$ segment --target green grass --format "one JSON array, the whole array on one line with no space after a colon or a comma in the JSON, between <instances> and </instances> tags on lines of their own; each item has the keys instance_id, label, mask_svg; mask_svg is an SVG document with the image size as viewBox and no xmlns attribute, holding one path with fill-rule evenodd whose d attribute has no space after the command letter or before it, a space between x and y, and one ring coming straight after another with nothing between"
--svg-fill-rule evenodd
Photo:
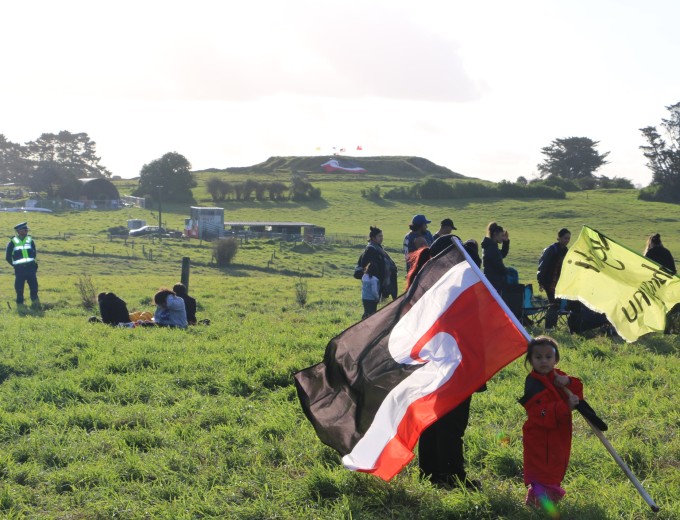
<instances>
[{"instance_id":1,"label":"green grass","mask_svg":"<svg viewBox=\"0 0 680 520\"><path fill-rule=\"evenodd\" d=\"M134 217L152 220L149 209L56 214L0 214L0 223L6 230L27 217L39 249L41 296L47 310L16 313L9 265L0 279L0 333L4 339L0 361L0 518L80 518L389 519L534 519L546 517L523 507L521 428L525 414L518 402L526 371L518 360L491 380L488 391L474 395L466 443L469 473L484 482L484 492L441 491L419 480L413 463L390 483L342 469L337 453L320 443L301 412L292 382L293 372L321 361L327 341L361 317L360 288L350 274L360 248L343 246L298 249L271 241L244 242L231 268L212 267L210 244L177 240L108 241L104 230ZM564 371L583 378L587 400L611 425L607 436L662 509L654 516L583 420L576 416L572 460L563 486L569 491L562 505L562 518L603 519L680 518L680 420L676 390L680 385L677 336L649 335L632 345L599 337L587 339L558 331ZM306 220L326 227L328 233L367 234L369 223L381 226L400 266L398 250L410 216L422 212L434 221L451 215L464 238L482 238L486 223L495 219L510 230L512 244L508 264L518 267L523 281L533 281L536 260L561 226L577 231L585 223L640 251L646 235L658 230L671 251L680 251L680 216L674 206L638 202L629 191L570 194L566 201L460 201L453 205L366 201L358 192L375 181L344 183L336 179L313 182L322 188L323 200L312 203L227 203L225 219ZM157 289L178 281L183 255L192 258L190 292L199 300L199 318L209 317L213 324L184 330L122 329L89 323L75 286L80 274L89 273L98 290L114 291L127 301L131 310L151 310L150 299ZM170 226L180 228L189 210L171 205L163 210ZM304 309L297 306L295 288L300 275L307 281L308 302Z\"/></svg>"}]
</instances>

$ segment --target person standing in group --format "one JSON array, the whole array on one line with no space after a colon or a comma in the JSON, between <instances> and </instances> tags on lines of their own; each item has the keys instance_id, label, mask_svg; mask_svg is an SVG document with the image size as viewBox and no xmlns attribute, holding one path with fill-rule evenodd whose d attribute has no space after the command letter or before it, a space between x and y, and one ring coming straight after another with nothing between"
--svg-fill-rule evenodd
<instances>
[{"instance_id":1,"label":"person standing in group","mask_svg":"<svg viewBox=\"0 0 680 520\"><path fill-rule=\"evenodd\" d=\"M525 362L531 364L532 370L526 377L524 395L518 402L526 409L527 419L523 426L523 443L524 481L528 488L525 503L536 507L540 506L541 500L546 498L553 502L557 502L566 494L561 485L569 463L572 438L572 412L583 398L583 386L579 379L569 376L555 367L560 358L558 344L554 339L548 336L538 336L529 342Z\"/></svg>"},{"instance_id":2,"label":"person standing in group","mask_svg":"<svg viewBox=\"0 0 680 520\"><path fill-rule=\"evenodd\" d=\"M8 243L6 249L6 261L14 268L15 278L16 304L20 305L24 305L24 292L25 284L28 283L32 307L39 307L37 274L38 266L36 259L37 250L34 242L32 238L28 233L29 230L26 222L22 222L14 227L16 234Z\"/></svg>"},{"instance_id":3,"label":"person standing in group","mask_svg":"<svg viewBox=\"0 0 680 520\"><path fill-rule=\"evenodd\" d=\"M558 233L556 242L544 249L538 264L537 279L539 286L539 290L545 291L549 302L550 306L546 314L545 329L553 329L557 325L558 315L558 311L561 304L561 300L555 298L555 288L559 279L562 266L565 257L568 251L568 243L570 242L571 234L567 228L561 228Z\"/></svg>"},{"instance_id":4,"label":"person standing in group","mask_svg":"<svg viewBox=\"0 0 680 520\"><path fill-rule=\"evenodd\" d=\"M671 273L673 274L677 274L675 263L673 256L668 249L667 249L662 245L660 234L656 233L648 238L643 255L659 264Z\"/></svg>"},{"instance_id":5,"label":"person standing in group","mask_svg":"<svg viewBox=\"0 0 680 520\"><path fill-rule=\"evenodd\" d=\"M361 256L359 264L364 274L367 264L373 264L375 271L375 275L379 281L379 293L382 298L386 298L391 296L393 300L396 299L398 293L397 276L397 266L382 246L384 237L382 230L377 227L371 226L370 228L368 244Z\"/></svg>"},{"instance_id":6,"label":"person standing in group","mask_svg":"<svg viewBox=\"0 0 680 520\"><path fill-rule=\"evenodd\" d=\"M510 244L509 236L508 232L495 222L491 222L487 227L487 233L481 244L483 252L483 270L484 274L495 289L501 294L506 284L506 278L507 270L502 260L508 255ZM498 249L498 244L502 244L501 250Z\"/></svg>"},{"instance_id":7,"label":"person standing in group","mask_svg":"<svg viewBox=\"0 0 680 520\"><path fill-rule=\"evenodd\" d=\"M424 430L421 434L418 446L418 457L419 471L421 478L428 479L432 485L440 487L463 487L472 491L481 490L481 484L479 480L469 478L465 467L464 446L463 438L469 422L471 399L471 395L456 407ZM456 236L451 234L441 237L429 247L423 247L411 254L412 264L411 270L407 274L407 289L414 281L416 277L428 261L444 251L452 244ZM477 391L487 390L485 385ZM470 252L465 244L466 251Z\"/></svg>"},{"instance_id":8,"label":"person standing in group","mask_svg":"<svg viewBox=\"0 0 680 520\"><path fill-rule=\"evenodd\" d=\"M432 240L433 242L442 236L449 235L451 234L453 230L457 230L451 218L446 218L441 221L440 225L440 229L433 235Z\"/></svg>"},{"instance_id":9,"label":"person standing in group","mask_svg":"<svg viewBox=\"0 0 680 520\"><path fill-rule=\"evenodd\" d=\"M409 227L410 231L405 235L404 239L403 248L407 272L410 270L410 255L417 250L416 239L421 236L425 239L427 246L431 245L433 241L432 235L427 226L431 221L427 220L425 216L421 214L417 214L413 218Z\"/></svg>"},{"instance_id":10,"label":"person standing in group","mask_svg":"<svg viewBox=\"0 0 680 520\"><path fill-rule=\"evenodd\" d=\"M373 314L377 311L377 306L380 300L380 281L378 277L378 270L375 264L369 262L366 266L362 278L362 301L364 309L363 320Z\"/></svg>"}]
</instances>

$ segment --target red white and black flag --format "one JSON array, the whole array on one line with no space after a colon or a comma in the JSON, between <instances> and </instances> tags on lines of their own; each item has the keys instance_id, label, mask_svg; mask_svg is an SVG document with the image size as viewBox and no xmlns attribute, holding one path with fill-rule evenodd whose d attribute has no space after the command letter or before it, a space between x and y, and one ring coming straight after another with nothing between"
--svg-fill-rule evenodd
<instances>
[{"instance_id":1,"label":"red white and black flag","mask_svg":"<svg viewBox=\"0 0 680 520\"><path fill-rule=\"evenodd\" d=\"M347 329L328 343L323 362L295 374L295 384L304 412L314 427L321 441L338 451L347 469L371 473L388 481L402 470L414 456L412 451L422 431L462 402L502 368L525 352L529 336L466 254L459 240L452 246L425 264L407 293L373 315Z\"/></svg>"}]
</instances>

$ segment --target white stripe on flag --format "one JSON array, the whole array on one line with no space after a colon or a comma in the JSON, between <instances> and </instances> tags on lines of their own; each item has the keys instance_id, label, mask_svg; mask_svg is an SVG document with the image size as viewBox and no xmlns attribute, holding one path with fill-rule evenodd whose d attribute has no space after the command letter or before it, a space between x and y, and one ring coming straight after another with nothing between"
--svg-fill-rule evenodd
<instances>
[{"instance_id":1,"label":"white stripe on flag","mask_svg":"<svg viewBox=\"0 0 680 520\"><path fill-rule=\"evenodd\" d=\"M468 263L464 261L454 266L437 281L414 305L395 326L390 335L388 346L390 352L395 361L402 364L426 364L404 380L387 395L377 412L371 425L352 451L343 457L343 465L350 470L372 470L384 448L396 434L399 425L411 404L435 391L450 379L462 360L462 355L456 341L450 334L443 332L438 333L423 346L418 355L419 359L411 357L412 348L432 327L461 294L481 280Z\"/></svg>"}]
</instances>

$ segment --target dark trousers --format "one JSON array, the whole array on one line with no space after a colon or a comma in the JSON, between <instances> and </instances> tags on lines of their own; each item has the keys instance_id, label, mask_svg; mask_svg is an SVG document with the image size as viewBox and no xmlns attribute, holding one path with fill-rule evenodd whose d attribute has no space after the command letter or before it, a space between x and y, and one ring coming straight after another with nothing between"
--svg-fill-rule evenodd
<instances>
[{"instance_id":1,"label":"dark trousers","mask_svg":"<svg viewBox=\"0 0 680 520\"><path fill-rule=\"evenodd\" d=\"M471 397L469 397L453 410L428 427L421 435L418 448L420 475L430 478L433 483L450 483L455 484L455 478L465 481L466 475L463 448L463 436L469 420Z\"/></svg>"},{"instance_id":2,"label":"dark trousers","mask_svg":"<svg viewBox=\"0 0 680 520\"><path fill-rule=\"evenodd\" d=\"M34 301L38 300L38 291L37 270L35 266L22 266L20 267L15 267L15 280L16 302L18 304L23 304L24 300L24 288L26 283L28 283L30 294L30 299Z\"/></svg>"},{"instance_id":3,"label":"dark trousers","mask_svg":"<svg viewBox=\"0 0 680 520\"><path fill-rule=\"evenodd\" d=\"M362 319L364 319L373 314L377 311L378 300L368 300L362 299L362 301L364 309L364 313L362 317Z\"/></svg>"},{"instance_id":4,"label":"dark trousers","mask_svg":"<svg viewBox=\"0 0 680 520\"><path fill-rule=\"evenodd\" d=\"M558 317L558 312L560 308L562 300L555 298L555 289L544 288L550 305L546 313L545 326L546 329L551 329L557 327Z\"/></svg>"}]
</instances>

